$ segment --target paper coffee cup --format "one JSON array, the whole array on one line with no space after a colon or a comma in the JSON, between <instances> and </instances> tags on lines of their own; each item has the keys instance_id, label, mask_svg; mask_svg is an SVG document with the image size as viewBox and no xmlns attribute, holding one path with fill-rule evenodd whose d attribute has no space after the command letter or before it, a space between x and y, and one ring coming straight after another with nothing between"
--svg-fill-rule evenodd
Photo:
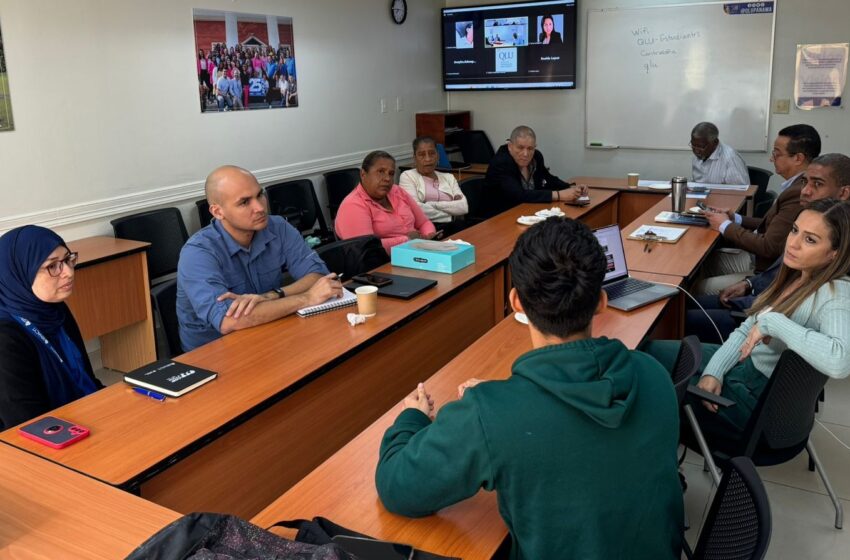
<instances>
[{"instance_id":1,"label":"paper coffee cup","mask_svg":"<svg viewBox=\"0 0 850 560\"><path fill-rule=\"evenodd\" d=\"M627 176L627 182L628 186L633 187L637 187L639 183L639 173L628 173Z\"/></svg>"},{"instance_id":2,"label":"paper coffee cup","mask_svg":"<svg viewBox=\"0 0 850 560\"><path fill-rule=\"evenodd\" d=\"M358 314L368 317L376 316L377 311L378 287L374 286L362 286L355 289L355 292L357 300Z\"/></svg>"}]
</instances>

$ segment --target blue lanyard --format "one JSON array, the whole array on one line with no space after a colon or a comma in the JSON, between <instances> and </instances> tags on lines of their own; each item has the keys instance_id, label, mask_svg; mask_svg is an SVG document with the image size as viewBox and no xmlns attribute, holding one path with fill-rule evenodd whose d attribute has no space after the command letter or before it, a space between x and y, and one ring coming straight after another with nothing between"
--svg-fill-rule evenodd
<instances>
[{"instance_id":1,"label":"blue lanyard","mask_svg":"<svg viewBox=\"0 0 850 560\"><path fill-rule=\"evenodd\" d=\"M14 317L22 326L28 330L37 338L54 354L61 364L65 365L65 362L59 353L44 335L39 330L39 329L28 320L22 317L15 315Z\"/></svg>"}]
</instances>

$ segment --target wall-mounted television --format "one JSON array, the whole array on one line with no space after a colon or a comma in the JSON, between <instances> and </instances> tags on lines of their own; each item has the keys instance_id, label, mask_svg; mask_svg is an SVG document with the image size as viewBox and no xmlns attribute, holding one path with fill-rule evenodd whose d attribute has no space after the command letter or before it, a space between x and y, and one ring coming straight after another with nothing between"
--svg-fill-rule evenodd
<instances>
[{"instance_id":1,"label":"wall-mounted television","mask_svg":"<svg viewBox=\"0 0 850 560\"><path fill-rule=\"evenodd\" d=\"M442 9L443 60L443 84L446 91L470 90L576 88L576 0L547 0L449 8Z\"/></svg>"}]
</instances>

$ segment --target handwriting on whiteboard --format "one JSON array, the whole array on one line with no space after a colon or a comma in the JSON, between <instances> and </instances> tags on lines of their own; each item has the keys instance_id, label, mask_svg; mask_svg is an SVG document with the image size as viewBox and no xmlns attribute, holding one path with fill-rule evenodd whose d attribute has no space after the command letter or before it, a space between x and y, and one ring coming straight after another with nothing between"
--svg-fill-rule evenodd
<instances>
[{"instance_id":1,"label":"handwriting on whiteboard","mask_svg":"<svg viewBox=\"0 0 850 560\"><path fill-rule=\"evenodd\" d=\"M677 31L673 32L665 31L656 33L647 26L641 26L632 28L631 33L639 50L640 57L650 59L641 64L644 72L648 74L653 70L659 68L659 58L668 57L678 55L679 51L676 47L683 42L688 42L702 37L700 31Z\"/></svg>"}]
</instances>

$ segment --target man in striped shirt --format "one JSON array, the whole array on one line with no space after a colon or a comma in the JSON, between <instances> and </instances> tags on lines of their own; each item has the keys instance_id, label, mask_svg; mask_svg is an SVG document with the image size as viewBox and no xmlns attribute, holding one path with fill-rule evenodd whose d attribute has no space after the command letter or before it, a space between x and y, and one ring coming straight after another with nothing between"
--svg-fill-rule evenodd
<instances>
[{"instance_id":1,"label":"man in striped shirt","mask_svg":"<svg viewBox=\"0 0 850 560\"><path fill-rule=\"evenodd\" d=\"M731 147L719 141L719 131L713 123L707 122L701 122L694 127L691 134L690 146L694 155L692 162L692 178L694 182L718 184L750 185L749 176L746 164L740 155Z\"/></svg>"}]
</instances>

